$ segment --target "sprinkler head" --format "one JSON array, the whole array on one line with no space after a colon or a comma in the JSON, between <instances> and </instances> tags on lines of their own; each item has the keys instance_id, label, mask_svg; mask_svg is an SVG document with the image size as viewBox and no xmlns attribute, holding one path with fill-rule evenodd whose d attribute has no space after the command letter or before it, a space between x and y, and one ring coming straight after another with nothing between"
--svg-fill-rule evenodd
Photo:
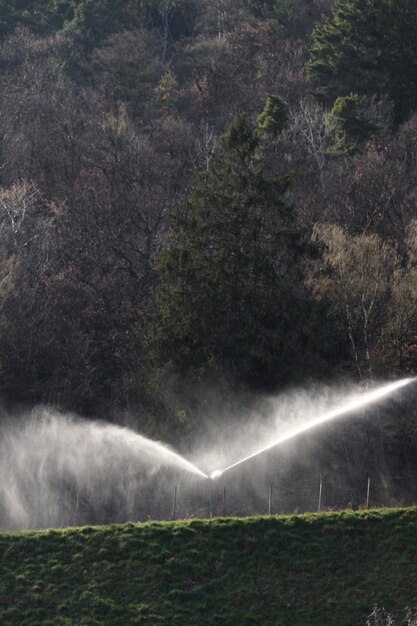
<instances>
[{"instance_id":1,"label":"sprinkler head","mask_svg":"<svg viewBox=\"0 0 417 626\"><path fill-rule=\"evenodd\" d=\"M223 473L222 470L217 470L213 472L212 472L209 477L212 480L214 480L221 477Z\"/></svg>"}]
</instances>

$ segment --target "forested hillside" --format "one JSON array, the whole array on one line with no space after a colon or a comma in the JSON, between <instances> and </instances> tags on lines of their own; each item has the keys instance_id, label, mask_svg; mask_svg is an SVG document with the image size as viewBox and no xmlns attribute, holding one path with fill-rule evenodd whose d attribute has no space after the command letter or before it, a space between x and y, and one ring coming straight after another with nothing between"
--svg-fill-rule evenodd
<instances>
[{"instance_id":1,"label":"forested hillside","mask_svg":"<svg viewBox=\"0 0 417 626\"><path fill-rule=\"evenodd\" d=\"M417 1L377 0L193 0L1 0L0 9L0 393L6 404L47 402L88 415L119 419L128 411L139 429L177 441L199 427L201 403L214 390L219 399L275 392L287 386L320 380L391 378L415 373L417 366L417 43ZM413 407L400 424L409 444L405 452L398 443L399 427L389 434L397 455L410 464L416 444Z\"/></svg>"}]
</instances>

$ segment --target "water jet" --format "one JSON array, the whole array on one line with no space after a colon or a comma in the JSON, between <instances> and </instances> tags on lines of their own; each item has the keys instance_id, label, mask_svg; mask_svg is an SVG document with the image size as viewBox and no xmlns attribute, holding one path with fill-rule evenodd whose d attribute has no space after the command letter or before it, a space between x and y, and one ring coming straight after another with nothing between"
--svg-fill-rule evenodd
<instances>
[{"instance_id":1,"label":"water jet","mask_svg":"<svg viewBox=\"0 0 417 626\"><path fill-rule=\"evenodd\" d=\"M386 384L359 394L344 404L319 416L311 419L285 433L267 445L222 469L217 469L210 474L210 478L213 480L220 478L223 474L276 447L304 433L332 420L366 407L371 404L379 401L413 382L417 382L417 378L408 378Z\"/></svg>"},{"instance_id":2,"label":"water jet","mask_svg":"<svg viewBox=\"0 0 417 626\"><path fill-rule=\"evenodd\" d=\"M349 413L354 413L393 394L417 379L407 378L348 396L332 405L319 399L318 403L299 402L304 392L297 392L295 404L289 406L288 419L300 418L310 406L310 417L279 433L276 421L272 427L262 431L259 417L254 418L252 436L245 435L245 439L235 438L236 448L242 457L233 462L229 445L225 457L213 463L217 446L204 445L209 457L200 454L198 464L160 442L151 440L127 428L101 422L93 422L41 408L0 427L0 528L7 530L29 528L56 527L78 524L145 519L165 519L177 516L177 485L182 499L187 491L196 488L204 516L207 511L207 490L201 490L201 479L208 480L209 516L213 515L213 489L225 473L302 434ZM256 449L243 448L250 441L258 441ZM209 471L200 469L200 465L204 467L218 467ZM188 510L197 511L194 502ZM172 506L172 492L174 488L174 502Z\"/></svg>"}]
</instances>

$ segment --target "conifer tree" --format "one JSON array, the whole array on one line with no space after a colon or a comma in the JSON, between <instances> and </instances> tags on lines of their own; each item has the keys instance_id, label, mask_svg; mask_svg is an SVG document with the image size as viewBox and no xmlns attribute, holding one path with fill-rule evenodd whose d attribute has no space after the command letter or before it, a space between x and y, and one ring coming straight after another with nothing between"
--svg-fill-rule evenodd
<instances>
[{"instance_id":1,"label":"conifer tree","mask_svg":"<svg viewBox=\"0 0 417 626\"><path fill-rule=\"evenodd\" d=\"M335 102L328 118L334 123L329 125L329 137L333 143L329 153L338 154L349 152L354 152L359 148L374 134L378 131L377 126L366 119L365 104L361 100L358 95L349 95L351 96L338 97Z\"/></svg>"},{"instance_id":2,"label":"conifer tree","mask_svg":"<svg viewBox=\"0 0 417 626\"><path fill-rule=\"evenodd\" d=\"M299 365L297 352L302 342L301 307L293 286L298 269L297 258L300 237L292 225L292 212L283 200L290 181L266 172L262 160L262 148L258 130L245 115L240 115L228 129L206 172L202 174L185 203L177 209L173 217L171 245L160 261L160 286L157 294L159 309L156 319L152 344L158 362L167 364L178 374L192 374L198 377L226 373L249 387L273 385L282 380Z\"/></svg>"},{"instance_id":3,"label":"conifer tree","mask_svg":"<svg viewBox=\"0 0 417 626\"><path fill-rule=\"evenodd\" d=\"M388 95L394 104L397 123L405 120L411 112L417 109L417 39L415 35L417 28L417 2L413 0L337 0L331 18L325 18L322 24L314 31L309 68L309 74L317 86L317 94L324 99L333 101L339 96L348 96L355 93L362 95Z\"/></svg>"},{"instance_id":4,"label":"conifer tree","mask_svg":"<svg viewBox=\"0 0 417 626\"><path fill-rule=\"evenodd\" d=\"M260 129L275 136L283 130L287 125L289 117L289 108L287 103L283 99L278 96L268 94L263 112L258 117L258 125Z\"/></svg>"}]
</instances>

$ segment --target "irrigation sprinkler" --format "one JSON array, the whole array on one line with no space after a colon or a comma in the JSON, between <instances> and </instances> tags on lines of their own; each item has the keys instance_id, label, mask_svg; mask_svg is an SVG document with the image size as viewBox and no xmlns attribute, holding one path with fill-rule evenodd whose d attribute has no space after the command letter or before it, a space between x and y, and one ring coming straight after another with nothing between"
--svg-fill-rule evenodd
<instances>
[{"instance_id":1,"label":"irrigation sprinkler","mask_svg":"<svg viewBox=\"0 0 417 626\"><path fill-rule=\"evenodd\" d=\"M248 447L239 453L245 458L231 458L209 476L181 454L160 442L152 440L130 429L112 424L77 419L49 410L36 411L24 424L10 426L11 437L2 438L0 454L3 469L11 472L11 479L2 483L3 494L7 507L0 520L9 530L21 528L23 518L28 528L32 527L86 523L96 519L97 504L103 499L103 504L98 511L104 521L108 519L106 501L110 497L111 517L142 518L146 513L135 490L142 481L129 475L130 471L150 478L168 470L186 472L191 480L209 480L209 485L200 484L202 502L206 516L221 513L221 493L225 482L224 477L263 454L295 438L351 413L358 417L363 407L372 405L416 382L417 378L407 378L343 396L343 400L336 406L328 406L328 396L323 397L324 409L319 408L313 416L307 403L308 415L299 415L298 406L303 407L302 396L297 401L294 411L289 411L287 424L276 421L276 431L260 424L259 438L246 436ZM161 503L161 507L152 504L152 514L174 519L182 515L185 504L178 507L178 489L173 487L178 478L172 477L168 487L168 500ZM267 491L269 485L266 481L260 495L260 508L269 510L271 514L280 508ZM37 478L34 495L26 476L34 474ZM233 502L227 503L225 491L223 497L223 511L231 512ZM366 506L370 507L370 480L366 495ZM313 508L317 509L316 493L311 493ZM324 502L330 504L330 494L324 493ZM365 495L365 474L360 487ZM48 463L45 467L45 450L48 450ZM376 488L375 484L372 505L376 502ZM311 405L322 407L321 401ZM155 489L152 478L149 488ZM222 476L223 482L214 484ZM171 488L171 504L168 501ZM17 465L15 458L22 459ZM123 506L118 508L119 500Z\"/></svg>"}]
</instances>

